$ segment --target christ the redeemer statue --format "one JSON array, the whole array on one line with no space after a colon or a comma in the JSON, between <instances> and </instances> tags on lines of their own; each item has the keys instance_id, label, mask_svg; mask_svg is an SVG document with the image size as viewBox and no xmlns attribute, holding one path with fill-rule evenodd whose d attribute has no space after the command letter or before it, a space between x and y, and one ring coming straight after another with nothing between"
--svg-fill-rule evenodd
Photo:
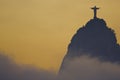
<instances>
[{"instance_id":1,"label":"christ the redeemer statue","mask_svg":"<svg viewBox=\"0 0 120 80\"><path fill-rule=\"evenodd\" d=\"M94 13L94 19L97 18L97 10L99 10L99 8L95 6L90 9L93 9Z\"/></svg>"}]
</instances>

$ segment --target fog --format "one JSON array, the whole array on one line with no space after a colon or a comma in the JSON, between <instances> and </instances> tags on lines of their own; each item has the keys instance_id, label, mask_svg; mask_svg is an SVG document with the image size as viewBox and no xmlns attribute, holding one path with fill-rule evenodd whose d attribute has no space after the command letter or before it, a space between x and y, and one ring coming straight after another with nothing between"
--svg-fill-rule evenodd
<instances>
[{"instance_id":1,"label":"fog","mask_svg":"<svg viewBox=\"0 0 120 80\"><path fill-rule=\"evenodd\" d=\"M120 66L117 64L109 63L105 62L101 63L100 61L95 58L91 58L87 56L83 56L79 58L73 60L69 62L68 60L68 65L64 71L60 73L59 73L56 75L55 73L41 69L39 69L29 65L19 65L17 64L11 59L7 56L2 54L0 54L0 80L119 80L120 78Z\"/></svg>"}]
</instances>

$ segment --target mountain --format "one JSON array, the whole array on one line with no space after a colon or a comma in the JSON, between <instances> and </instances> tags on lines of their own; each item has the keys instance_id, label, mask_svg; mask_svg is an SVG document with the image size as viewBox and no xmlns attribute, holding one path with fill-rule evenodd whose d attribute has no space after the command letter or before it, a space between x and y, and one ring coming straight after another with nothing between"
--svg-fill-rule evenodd
<instances>
[{"instance_id":1,"label":"mountain","mask_svg":"<svg viewBox=\"0 0 120 80\"><path fill-rule=\"evenodd\" d=\"M68 46L68 50L66 55L65 56L61 65L60 71L64 70L67 64L67 61L70 60L83 56L88 56L92 58L97 58L102 62L106 61L114 63L120 63L120 45L116 43L118 42L117 41L116 36L114 30L113 30L107 26L106 22L102 19L98 18L93 18L95 19L92 19L86 23L86 25L81 28L77 30L76 34L72 37L70 44Z\"/></svg>"}]
</instances>

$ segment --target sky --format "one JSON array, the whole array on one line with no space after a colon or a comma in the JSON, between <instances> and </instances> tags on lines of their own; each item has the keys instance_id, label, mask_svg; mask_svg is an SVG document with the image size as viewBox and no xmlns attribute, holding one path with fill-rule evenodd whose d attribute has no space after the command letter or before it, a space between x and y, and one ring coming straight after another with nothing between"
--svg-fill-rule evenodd
<instances>
[{"instance_id":1,"label":"sky","mask_svg":"<svg viewBox=\"0 0 120 80\"><path fill-rule=\"evenodd\" d=\"M79 28L86 24L86 22L93 18L93 11L89 8L94 6L95 5L96 5L101 8L98 12L98 17L100 18L104 18L104 19L107 23L107 24L110 28L114 29L118 40L118 43L120 43L120 25L119 20L120 22L119 14L120 16L120 12L118 9L120 6L119 4L120 2L119 0L0 0L0 51L4 54L5 54L9 56L18 64L27 64L32 65L36 67L48 70L58 71L59 68L63 58L66 53L68 44L69 44L72 37L76 32Z\"/></svg>"}]
</instances>

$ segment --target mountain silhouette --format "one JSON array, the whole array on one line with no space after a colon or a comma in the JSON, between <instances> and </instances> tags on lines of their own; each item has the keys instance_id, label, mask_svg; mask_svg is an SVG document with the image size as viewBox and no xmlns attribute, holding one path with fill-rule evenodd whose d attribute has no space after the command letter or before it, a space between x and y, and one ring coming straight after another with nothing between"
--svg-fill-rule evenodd
<instances>
[{"instance_id":1,"label":"mountain silhouette","mask_svg":"<svg viewBox=\"0 0 120 80\"><path fill-rule=\"evenodd\" d=\"M61 65L60 71L64 70L67 64L67 61L70 60L81 57L82 56L88 56L92 58L98 58L99 61L104 62L105 62L120 63L120 45L116 43L118 42L117 41L116 36L114 30L113 30L107 26L106 22L102 19L98 18L94 18L92 19L86 23L86 25L81 28L77 30L76 34L72 37L70 44L68 46L68 50L66 55L65 56Z\"/></svg>"}]
</instances>

